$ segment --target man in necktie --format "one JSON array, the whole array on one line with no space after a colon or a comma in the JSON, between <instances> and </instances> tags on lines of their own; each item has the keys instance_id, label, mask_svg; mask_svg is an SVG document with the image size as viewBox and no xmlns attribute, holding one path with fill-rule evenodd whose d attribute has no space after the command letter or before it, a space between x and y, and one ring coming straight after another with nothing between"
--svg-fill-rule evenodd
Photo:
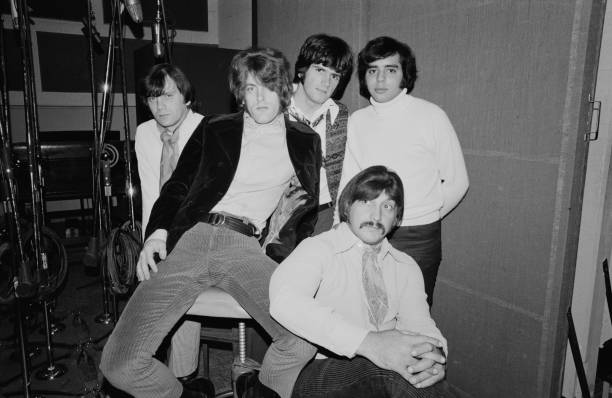
<instances>
[{"instance_id":1,"label":"man in necktie","mask_svg":"<svg viewBox=\"0 0 612 398\"><path fill-rule=\"evenodd\" d=\"M456 133L446 113L437 105L412 95L417 77L416 59L411 48L406 44L387 36L381 36L369 41L358 54L357 71L361 95L370 101L369 105L352 113L347 124L346 152L343 162L339 190L359 171L371 165L384 165L396 171L401 178L407 193L403 218L399 226L388 238L394 247L413 257L422 270L429 306L433 304L434 288L442 256L442 219L456 207L467 192L469 180L461 147Z\"/></svg>"},{"instance_id":2,"label":"man in necktie","mask_svg":"<svg viewBox=\"0 0 612 398\"><path fill-rule=\"evenodd\" d=\"M162 153L160 163L160 180L159 184L160 190L163 185L170 177L176 166L180 152L178 145L179 134L174 134L167 130L165 130L159 134L162 142Z\"/></svg>"},{"instance_id":3,"label":"man in necktie","mask_svg":"<svg viewBox=\"0 0 612 398\"><path fill-rule=\"evenodd\" d=\"M320 185L319 213L314 235L330 230L333 220L333 209L336 201L341 174L346 141L348 113L347 107L338 101L342 96L353 70L353 56L349 45L342 39L324 34L316 34L307 38L300 49L295 68L292 100L288 110L290 118L308 125L320 135L322 145L323 165L321 170Z\"/></svg>"},{"instance_id":4,"label":"man in necktie","mask_svg":"<svg viewBox=\"0 0 612 398\"><path fill-rule=\"evenodd\" d=\"M159 64L152 67L141 82L141 99L147 106L153 118L139 125L136 131L135 142L135 150L138 162L138 169L141 186L142 210L142 229L144 235L153 205L159 196L160 191L165 182L170 178L183 148L204 117L194 111L196 103L195 91L189 79L178 67L168 64ZM201 323L184 319L172 335L168 355L168 365L173 374L187 387L214 395L211 381L195 377L198 361Z\"/></svg>"},{"instance_id":5,"label":"man in necktie","mask_svg":"<svg viewBox=\"0 0 612 398\"><path fill-rule=\"evenodd\" d=\"M352 178L339 197L338 204L341 222L328 231L303 241L276 269L270 282L270 314L281 324L297 335L321 348L313 361L302 370L293 390L292 398L427 397L452 397L444 380L447 347L446 341L430 316L421 270L413 259L390 245L385 236L402 220L404 194L401 181L397 174L382 166L370 166Z\"/></svg>"},{"instance_id":6,"label":"man in necktie","mask_svg":"<svg viewBox=\"0 0 612 398\"><path fill-rule=\"evenodd\" d=\"M146 238L138 261L136 275L141 282L131 297L104 348L99 367L112 385L138 398L211 398L207 394L185 388L165 365L153 357L161 342L193 304L201 292L213 286L222 289L232 296L267 333L275 344L267 352L258 375L249 379L253 387L284 398L289 398L299 372L314 353L314 347L283 328L270 318L268 287L273 270L302 240L311 235L317 216L321 162L320 137L307 126L290 120L284 113L290 101L291 87L289 63L281 52L268 48L253 48L236 53L229 67L229 86L241 110L232 114L208 116L199 123L186 145L170 178L163 186L151 213L145 233ZM289 191L301 200L281 217L275 215L287 208L278 206ZM272 232L267 226L273 222L278 227ZM165 112L159 114L166 120Z\"/></svg>"}]
</instances>

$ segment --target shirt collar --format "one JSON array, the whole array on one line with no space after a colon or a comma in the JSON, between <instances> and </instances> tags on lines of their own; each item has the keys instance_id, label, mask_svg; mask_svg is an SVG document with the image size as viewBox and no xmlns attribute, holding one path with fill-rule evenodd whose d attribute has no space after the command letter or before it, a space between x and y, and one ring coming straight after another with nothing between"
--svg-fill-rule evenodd
<instances>
[{"instance_id":1,"label":"shirt collar","mask_svg":"<svg viewBox=\"0 0 612 398\"><path fill-rule=\"evenodd\" d=\"M339 106L332 98L328 98L314 113L310 120L306 117L302 111L298 108L295 102L294 96L292 96L289 107L290 113L294 113L298 115L303 119L307 120L310 122L314 121L322 115L325 115L329 109L331 116L330 122L334 123L335 118L339 111ZM297 89L297 84L294 83L294 94Z\"/></svg>"},{"instance_id":2,"label":"shirt collar","mask_svg":"<svg viewBox=\"0 0 612 398\"><path fill-rule=\"evenodd\" d=\"M255 121L246 110L243 112L244 116L244 125L245 129L252 131L264 130L271 129L275 130L280 128L284 128L284 114L280 113L270 122L266 124L260 124Z\"/></svg>"},{"instance_id":3,"label":"shirt collar","mask_svg":"<svg viewBox=\"0 0 612 398\"><path fill-rule=\"evenodd\" d=\"M160 133L160 135L164 133L168 133L169 134L173 137L173 141L176 142L181 133L183 127L187 122L193 115L193 111L189 108L185 117L181 122L177 128L172 132L162 127L158 124L156 123L157 128Z\"/></svg>"},{"instance_id":4,"label":"shirt collar","mask_svg":"<svg viewBox=\"0 0 612 398\"><path fill-rule=\"evenodd\" d=\"M333 239L333 246L336 253L341 253L349 250L355 247L363 246L362 242L351 230L346 222L342 222L332 227L335 231ZM387 254L391 254L396 261L401 261L401 256L398 256L395 249L391 245L385 236L381 244L380 259L384 258Z\"/></svg>"}]
</instances>

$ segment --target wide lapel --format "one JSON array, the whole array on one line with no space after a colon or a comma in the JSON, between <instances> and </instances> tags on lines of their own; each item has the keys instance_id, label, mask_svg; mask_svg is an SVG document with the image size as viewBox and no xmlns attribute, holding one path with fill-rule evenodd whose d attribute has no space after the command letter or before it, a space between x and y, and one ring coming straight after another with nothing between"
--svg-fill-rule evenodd
<instances>
[{"instance_id":1,"label":"wide lapel","mask_svg":"<svg viewBox=\"0 0 612 398\"><path fill-rule=\"evenodd\" d=\"M287 145L290 158L297 176L304 189L314 197L318 197L318 178L314 178L318 175L320 168L320 164L313 163L313 159L317 159L317 155L312 153L313 147L313 141L318 140L318 135L308 127L297 122L291 122L285 114ZM316 149L319 153L320 158L320 144ZM307 129L311 131L301 131Z\"/></svg>"},{"instance_id":2,"label":"wide lapel","mask_svg":"<svg viewBox=\"0 0 612 398\"><path fill-rule=\"evenodd\" d=\"M204 145L206 154L203 160L209 164L210 170L208 175L216 181L215 185L219 191L224 194L227 190L233 179L239 162L243 132L243 112L239 112L232 114L219 116L214 118L207 127L208 128L209 140Z\"/></svg>"}]
</instances>

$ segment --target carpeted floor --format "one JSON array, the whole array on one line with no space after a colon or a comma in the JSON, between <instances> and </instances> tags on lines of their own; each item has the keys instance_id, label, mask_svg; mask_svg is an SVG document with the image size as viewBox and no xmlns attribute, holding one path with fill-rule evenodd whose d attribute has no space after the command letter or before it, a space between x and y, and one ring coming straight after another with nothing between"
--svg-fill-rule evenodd
<instances>
[{"instance_id":1,"label":"carpeted floor","mask_svg":"<svg viewBox=\"0 0 612 398\"><path fill-rule=\"evenodd\" d=\"M41 304L35 301L26 303L27 323L27 338L31 347L40 348L40 353L31 358L31 396L44 397L68 397L72 396L91 397L99 397L102 381L98 368L101 350L108 335L112 330L112 324L108 325L95 322L95 317L103 312L103 304L101 283L97 277L87 276L83 265L77 261L70 264L66 283L58 292L54 301L54 309L52 315L66 328L52 335L52 363L67 368L66 374L53 380L40 380L36 373L46 371L50 363L47 353L45 333L40 330L44 324ZM15 332L15 305L5 305L0 307L0 397L23 397L24 393L19 347ZM210 367L209 374L217 390L229 390L232 354L230 345L211 347L209 363ZM125 300L119 300L119 308L125 304Z\"/></svg>"}]
</instances>

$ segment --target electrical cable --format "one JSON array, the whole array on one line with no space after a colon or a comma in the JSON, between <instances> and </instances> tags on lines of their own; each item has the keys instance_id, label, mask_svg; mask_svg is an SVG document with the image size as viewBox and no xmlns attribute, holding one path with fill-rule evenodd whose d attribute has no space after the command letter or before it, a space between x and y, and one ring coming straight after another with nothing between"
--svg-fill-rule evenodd
<instances>
[{"instance_id":1,"label":"electrical cable","mask_svg":"<svg viewBox=\"0 0 612 398\"><path fill-rule=\"evenodd\" d=\"M45 299L53 295L63 283L66 279L68 267L68 260L65 248L57 234L51 228L43 227L41 242L46 251L46 258L47 268L46 272L42 272L37 281L40 285L37 295L41 300ZM9 304L15 299L14 288L12 284L13 276L9 274L4 274L0 283L2 287L0 294L0 304ZM24 235L24 244L26 251L26 262L34 262L33 232L30 228ZM9 260L12 248L8 242L3 242L0 246L0 265Z\"/></svg>"},{"instance_id":2,"label":"electrical cable","mask_svg":"<svg viewBox=\"0 0 612 398\"><path fill-rule=\"evenodd\" d=\"M130 230L130 221L126 221L121 227L111 230L105 249L102 254L102 264L106 264L111 287L114 294L123 294L127 293L134 282L138 257L142 247L141 236L142 236L140 223L136 221L134 230Z\"/></svg>"}]
</instances>

